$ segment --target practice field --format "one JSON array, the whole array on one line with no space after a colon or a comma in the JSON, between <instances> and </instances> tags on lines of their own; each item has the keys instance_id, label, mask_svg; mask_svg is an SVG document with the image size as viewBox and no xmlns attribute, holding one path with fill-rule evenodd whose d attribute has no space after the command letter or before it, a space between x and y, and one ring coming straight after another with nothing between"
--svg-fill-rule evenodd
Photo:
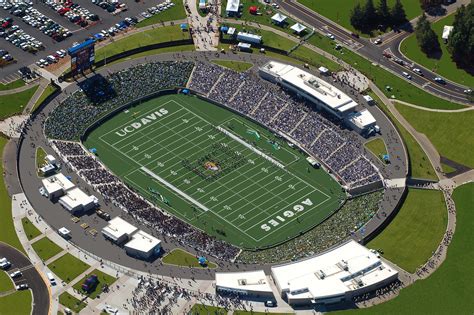
<instances>
[{"instance_id":1,"label":"practice field","mask_svg":"<svg viewBox=\"0 0 474 315\"><path fill-rule=\"evenodd\" d=\"M338 183L323 171L311 168L300 152L261 127L227 110L192 96L170 95L157 98L120 113L102 124L89 135L85 143L88 148L96 147L98 156L115 174L132 186L150 201L183 220L205 231L240 247L251 248L267 247L286 240L317 225L339 208L344 195Z\"/></svg>"}]
</instances>

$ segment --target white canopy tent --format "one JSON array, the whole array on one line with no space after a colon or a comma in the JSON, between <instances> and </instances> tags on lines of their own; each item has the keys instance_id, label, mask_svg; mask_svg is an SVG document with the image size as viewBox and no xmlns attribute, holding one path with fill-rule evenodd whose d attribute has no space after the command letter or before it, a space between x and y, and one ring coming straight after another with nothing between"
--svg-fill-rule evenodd
<instances>
[{"instance_id":1,"label":"white canopy tent","mask_svg":"<svg viewBox=\"0 0 474 315\"><path fill-rule=\"evenodd\" d=\"M283 15L280 13L276 13L275 15L271 17L271 20L276 23L280 24L284 22L287 18L287 16Z\"/></svg>"},{"instance_id":2,"label":"white canopy tent","mask_svg":"<svg viewBox=\"0 0 474 315\"><path fill-rule=\"evenodd\" d=\"M300 33L306 29L307 28L303 25L299 23L297 23L292 26L291 25L291 29L295 31L295 32L299 34Z\"/></svg>"}]
</instances>

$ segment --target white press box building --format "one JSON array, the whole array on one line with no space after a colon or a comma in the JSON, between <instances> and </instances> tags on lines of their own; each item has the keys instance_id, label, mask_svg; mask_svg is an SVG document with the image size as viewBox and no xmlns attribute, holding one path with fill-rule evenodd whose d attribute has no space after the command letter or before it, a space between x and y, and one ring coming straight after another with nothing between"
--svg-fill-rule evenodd
<instances>
[{"instance_id":1,"label":"white press box building","mask_svg":"<svg viewBox=\"0 0 474 315\"><path fill-rule=\"evenodd\" d=\"M121 244L129 240L134 233L138 230L138 228L119 217L115 217L109 221L107 225L102 230L102 234L108 239L117 244Z\"/></svg>"},{"instance_id":2,"label":"white press box building","mask_svg":"<svg viewBox=\"0 0 474 315\"><path fill-rule=\"evenodd\" d=\"M398 272L379 258L377 254L354 241L351 240L320 255L294 263L272 267L273 278L282 298L286 298L290 305L327 304L336 303L349 300L353 297L382 287L392 282L398 278Z\"/></svg>"},{"instance_id":3,"label":"white press box building","mask_svg":"<svg viewBox=\"0 0 474 315\"><path fill-rule=\"evenodd\" d=\"M215 277L216 281L216 291L222 293L227 293L238 294L242 296L273 299L274 298L273 293L263 270L255 270L257 271L239 272L216 273Z\"/></svg>"},{"instance_id":4,"label":"white press box building","mask_svg":"<svg viewBox=\"0 0 474 315\"><path fill-rule=\"evenodd\" d=\"M263 78L272 82L277 83L307 100L316 105L318 110L324 110L339 119L342 119L352 127L354 127L353 114L358 113L355 108L359 105L346 94L334 86L308 72L288 64L272 61L270 61L259 69L259 75ZM358 119L355 130L361 133L367 130L375 124L375 119L367 110L363 115L363 119Z\"/></svg>"}]
</instances>

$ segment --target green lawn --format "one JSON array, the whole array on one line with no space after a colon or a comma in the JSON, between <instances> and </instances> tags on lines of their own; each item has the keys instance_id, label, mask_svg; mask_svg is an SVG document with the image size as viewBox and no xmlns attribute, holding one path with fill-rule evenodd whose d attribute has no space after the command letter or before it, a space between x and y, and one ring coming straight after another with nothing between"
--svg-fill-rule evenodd
<instances>
[{"instance_id":1,"label":"green lawn","mask_svg":"<svg viewBox=\"0 0 474 315\"><path fill-rule=\"evenodd\" d=\"M131 35L113 42L96 50L96 63L106 58L122 52L144 46L160 43L185 39L189 39L189 33L181 31L178 24L174 26L156 27L156 28Z\"/></svg>"},{"instance_id":2,"label":"green lawn","mask_svg":"<svg viewBox=\"0 0 474 315\"><path fill-rule=\"evenodd\" d=\"M87 303L81 301L67 292L63 292L59 297L59 303L64 306L70 309L76 313L78 313L84 308L87 306Z\"/></svg>"},{"instance_id":3,"label":"green lawn","mask_svg":"<svg viewBox=\"0 0 474 315\"><path fill-rule=\"evenodd\" d=\"M157 24L161 24L162 22L186 19L186 13L184 8L183 1L175 0L171 1L176 5L166 10L156 14L151 17L144 20L140 22L135 26L139 28L144 27L150 25Z\"/></svg>"},{"instance_id":4,"label":"green lawn","mask_svg":"<svg viewBox=\"0 0 474 315\"><path fill-rule=\"evenodd\" d=\"M227 311L223 308L201 304L194 304L188 314L191 315L222 315L227 314Z\"/></svg>"},{"instance_id":5,"label":"green lawn","mask_svg":"<svg viewBox=\"0 0 474 315\"><path fill-rule=\"evenodd\" d=\"M22 223L27 239L29 240L33 239L38 236L42 234L41 233L27 217L23 217L25 218L22 218Z\"/></svg>"},{"instance_id":6,"label":"green lawn","mask_svg":"<svg viewBox=\"0 0 474 315\"><path fill-rule=\"evenodd\" d=\"M446 164L442 163L441 162L442 169L444 173L448 174L456 171L456 169Z\"/></svg>"},{"instance_id":7,"label":"green lawn","mask_svg":"<svg viewBox=\"0 0 474 315\"><path fill-rule=\"evenodd\" d=\"M389 99L393 96L398 99L424 107L442 109L459 109L465 106L457 104L434 96L411 84L410 82L392 74L377 65L372 64L372 62L353 52L345 48L338 50L335 49L335 42L320 34L314 34L308 41L312 44L336 56L360 71L376 84L384 93ZM391 91L386 89L387 85L391 87Z\"/></svg>"},{"instance_id":8,"label":"green lawn","mask_svg":"<svg viewBox=\"0 0 474 315\"><path fill-rule=\"evenodd\" d=\"M420 178L437 180L438 178L433 167L426 154L418 143L415 139L396 119L381 101L373 92L369 92L369 95L376 101L378 105L391 120L397 128L405 144L410 161L411 176L415 178Z\"/></svg>"},{"instance_id":9,"label":"green lawn","mask_svg":"<svg viewBox=\"0 0 474 315\"><path fill-rule=\"evenodd\" d=\"M36 166L38 171L38 175L40 174L39 169L40 168L45 164L45 159L47 154L45 150L41 147L37 147L36 152Z\"/></svg>"},{"instance_id":10,"label":"green lawn","mask_svg":"<svg viewBox=\"0 0 474 315\"><path fill-rule=\"evenodd\" d=\"M7 272L3 271L0 270L0 293L8 291L14 288L13 283Z\"/></svg>"},{"instance_id":11,"label":"green lawn","mask_svg":"<svg viewBox=\"0 0 474 315\"><path fill-rule=\"evenodd\" d=\"M93 271L88 274L80 280L73 285L73 288L80 292L83 292L81 287L83 283L89 276L94 274L97 275L98 279L99 279L99 283L95 289L95 290L91 292L88 296L89 298L94 299L101 293L102 293L102 287L103 285L107 285L109 286L114 283L117 279L116 278L105 273L97 269L94 269Z\"/></svg>"},{"instance_id":12,"label":"green lawn","mask_svg":"<svg viewBox=\"0 0 474 315\"><path fill-rule=\"evenodd\" d=\"M233 312L234 315L291 315L296 313L285 313L267 312L262 312L246 311L242 311L238 310Z\"/></svg>"},{"instance_id":13,"label":"green lawn","mask_svg":"<svg viewBox=\"0 0 474 315\"><path fill-rule=\"evenodd\" d=\"M357 1L363 5L366 1L360 0L298 0L298 2L318 13L328 18L347 29L354 32L355 30L350 23L350 13ZM421 14L420 6L418 1L408 0L401 0L405 10L408 20L409 20ZM394 0L387 0L389 7L392 7L395 2ZM376 7L380 1L375 0L374 3Z\"/></svg>"},{"instance_id":14,"label":"green lawn","mask_svg":"<svg viewBox=\"0 0 474 315\"><path fill-rule=\"evenodd\" d=\"M32 246L35 251L42 260L45 261L59 253L63 250L62 248L57 245L47 237L45 237L41 239L32 244Z\"/></svg>"},{"instance_id":15,"label":"green lawn","mask_svg":"<svg viewBox=\"0 0 474 315\"><path fill-rule=\"evenodd\" d=\"M474 236L474 212L472 208L474 201L474 182L459 187L454 191L453 198L456 204L457 216L456 230L448 250L447 257L443 264L428 279L417 281L407 288L403 289L398 297L392 300L371 308L349 311L353 313L372 314L428 314L432 315L445 314L472 314L474 307L474 300L472 296L474 289L474 274L470 268L474 263L474 247L472 243Z\"/></svg>"},{"instance_id":16,"label":"green lawn","mask_svg":"<svg viewBox=\"0 0 474 315\"><path fill-rule=\"evenodd\" d=\"M299 46L299 47L291 52L289 56L293 57L317 68L323 66L329 69L330 71L335 72L339 71L343 68L339 64L319 54L308 48L303 46Z\"/></svg>"},{"instance_id":17,"label":"green lawn","mask_svg":"<svg viewBox=\"0 0 474 315\"><path fill-rule=\"evenodd\" d=\"M206 267L201 266L198 262L197 258L193 255L183 250L179 249L175 249L162 258L162 262L168 264L186 267L201 268L210 268L212 269L218 266L210 261Z\"/></svg>"},{"instance_id":18,"label":"green lawn","mask_svg":"<svg viewBox=\"0 0 474 315\"><path fill-rule=\"evenodd\" d=\"M88 269L90 266L74 256L69 253L67 253L51 263L48 266L49 269L60 278L67 283L71 282L73 280Z\"/></svg>"},{"instance_id":19,"label":"green lawn","mask_svg":"<svg viewBox=\"0 0 474 315\"><path fill-rule=\"evenodd\" d=\"M441 241L446 228L447 220L447 210L445 204L443 195L440 191L430 190L423 190L409 189L407 197L402 207L399 212L387 228L373 240L366 245L374 249L382 249L384 253L384 257L411 273L415 272L416 268L425 263L430 257Z\"/></svg>"},{"instance_id":20,"label":"green lawn","mask_svg":"<svg viewBox=\"0 0 474 315\"><path fill-rule=\"evenodd\" d=\"M2 91L14 89L21 87L25 85L25 83L22 79L18 79L18 80L11 82L7 84L0 83L0 91Z\"/></svg>"},{"instance_id":21,"label":"green lawn","mask_svg":"<svg viewBox=\"0 0 474 315\"><path fill-rule=\"evenodd\" d=\"M8 193L3 180L0 180L0 218L1 216L0 225L0 240L12 246L26 254L26 253L19 240L16 233L13 223L12 213L11 206L11 199ZM0 173L4 173L3 166L3 152L4 148L8 141L5 137L0 136Z\"/></svg>"},{"instance_id":22,"label":"green lawn","mask_svg":"<svg viewBox=\"0 0 474 315\"><path fill-rule=\"evenodd\" d=\"M212 60L213 63L217 64L222 66L233 70L237 72L244 72L252 67L254 65L251 63L244 62L225 60Z\"/></svg>"},{"instance_id":23,"label":"green lawn","mask_svg":"<svg viewBox=\"0 0 474 315\"><path fill-rule=\"evenodd\" d=\"M265 30L255 27L236 24L226 24L227 26L236 28L237 31L243 31L248 32L262 36L262 44L266 46L282 50L287 51L296 45L296 43L289 39L285 38L270 31ZM229 35L225 35L226 38Z\"/></svg>"},{"instance_id":24,"label":"green lawn","mask_svg":"<svg viewBox=\"0 0 474 315\"><path fill-rule=\"evenodd\" d=\"M431 58L424 54L419 48L418 43L414 34L408 37L402 42L400 47L403 54L415 62L418 63L448 79L467 86L474 87L474 76L462 69L457 67L455 62L451 59L451 55L446 44L443 41L441 37L444 25L453 25L454 17L455 13L448 16L432 24L432 28L436 32L442 51L441 56L437 58L433 57Z\"/></svg>"},{"instance_id":25,"label":"green lawn","mask_svg":"<svg viewBox=\"0 0 474 315\"><path fill-rule=\"evenodd\" d=\"M416 130L426 135L436 148L440 155L459 163L469 167L474 168L474 155L472 149L474 146L474 139L473 135L474 127L474 111L470 111L457 113L445 113L425 111L403 105L397 104L396 108Z\"/></svg>"},{"instance_id":26,"label":"green lawn","mask_svg":"<svg viewBox=\"0 0 474 315\"><path fill-rule=\"evenodd\" d=\"M41 95L36 102L31 110L31 112L35 112L33 111L42 104L44 100L56 91L57 89L50 84L45 88L45 89Z\"/></svg>"},{"instance_id":27,"label":"green lawn","mask_svg":"<svg viewBox=\"0 0 474 315\"><path fill-rule=\"evenodd\" d=\"M30 290L24 290L22 291L18 291L9 295L0 298L0 314L5 315L22 315L31 314L32 310L32 295Z\"/></svg>"},{"instance_id":28,"label":"green lawn","mask_svg":"<svg viewBox=\"0 0 474 315\"><path fill-rule=\"evenodd\" d=\"M364 144L368 150L372 152L377 158L381 158L381 155L388 153L383 139L381 138L376 138L369 141Z\"/></svg>"},{"instance_id":29,"label":"green lawn","mask_svg":"<svg viewBox=\"0 0 474 315\"><path fill-rule=\"evenodd\" d=\"M38 88L38 86L34 86L34 87L18 93L0 96L0 120L21 113L28 102L34 94Z\"/></svg>"}]
</instances>

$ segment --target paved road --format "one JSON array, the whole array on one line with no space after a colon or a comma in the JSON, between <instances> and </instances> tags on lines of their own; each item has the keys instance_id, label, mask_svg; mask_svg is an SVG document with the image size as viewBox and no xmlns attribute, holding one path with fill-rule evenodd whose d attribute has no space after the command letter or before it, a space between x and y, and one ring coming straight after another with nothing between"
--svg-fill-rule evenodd
<instances>
[{"instance_id":1,"label":"paved road","mask_svg":"<svg viewBox=\"0 0 474 315\"><path fill-rule=\"evenodd\" d=\"M44 120L56 106L57 102L78 88L75 82L67 87L63 93L53 102L47 105L37 117L32 121L32 125L28 128L25 139L20 149L20 153L18 174L21 180L23 189L33 207L54 230L64 226L72 232L72 239L78 246L107 260L135 269L152 273L183 278L210 279L214 278L214 271L195 270L166 265L162 265L159 260L148 262L140 261L126 255L123 249L108 242L100 234L94 237L72 222L70 214L58 204L53 204L39 194L38 189L41 185L40 179L35 176L36 171L34 158L36 147L41 145L47 152L55 155L54 151L49 147L43 133L42 126ZM388 120L375 106L370 109L381 125L385 139L394 162L382 168L382 172L391 178L404 178L406 173L406 157L401 146L401 141ZM113 217L120 215L140 228L164 241L162 245L166 253L177 247L182 247L191 252L196 253L194 249L179 245L175 239L163 236L128 217L123 211L111 204L106 204L99 194L95 192L73 172L63 168L63 173L72 177L73 182L86 191L92 193L99 198L99 202ZM269 60L262 56L246 54L223 54L187 52L185 53L164 54L146 57L146 61L173 60L208 60L218 58L247 61L259 65ZM381 205L380 214L373 218L368 225L364 235L353 235L357 239L362 238L377 228L393 210L402 194L403 189L387 189ZM252 265L234 264L212 259L220 265L219 271L232 271L262 269L269 270L270 265ZM104 74L117 71L145 61L145 57L112 65L99 71ZM87 223L99 232L107 223L100 219L94 214L81 215L81 221Z\"/></svg>"},{"instance_id":2,"label":"paved road","mask_svg":"<svg viewBox=\"0 0 474 315\"><path fill-rule=\"evenodd\" d=\"M439 84L434 81L435 77L439 76L425 68L419 67L425 72L423 77L413 73L410 69L412 62L408 61L409 65L403 66L393 61L392 59L383 57L383 52L387 47L384 46L380 47L371 43L368 39L362 38L356 38L351 36L350 32L337 24L324 17L300 4L294 1L280 0L275 0L281 7L291 15L310 25L323 34L330 33L336 36L336 40L356 51L370 61L377 63L403 78L402 72L412 72L412 79L410 82L422 88L431 93L449 100L457 102L468 103L466 96L463 90L468 88L447 80L446 85ZM407 36L411 34L404 31L403 36ZM396 50L398 53L398 45Z\"/></svg>"},{"instance_id":3,"label":"paved road","mask_svg":"<svg viewBox=\"0 0 474 315\"><path fill-rule=\"evenodd\" d=\"M49 290L43 278L35 267L31 263L25 255L16 249L0 241L0 249L1 257L5 257L13 264L7 272L11 272L20 269L23 275L15 280L15 283L27 283L33 295L33 314L38 315L48 315L50 304Z\"/></svg>"}]
</instances>

